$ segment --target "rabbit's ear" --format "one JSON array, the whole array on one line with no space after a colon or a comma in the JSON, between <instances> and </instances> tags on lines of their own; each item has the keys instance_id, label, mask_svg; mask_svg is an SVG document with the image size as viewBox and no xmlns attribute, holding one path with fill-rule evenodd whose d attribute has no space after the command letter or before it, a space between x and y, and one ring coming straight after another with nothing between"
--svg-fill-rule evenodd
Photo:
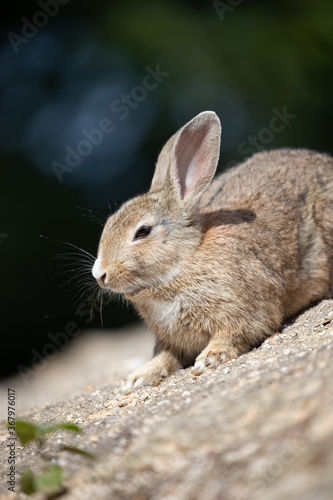
<instances>
[{"instance_id":1,"label":"rabbit's ear","mask_svg":"<svg viewBox=\"0 0 333 500\"><path fill-rule=\"evenodd\" d=\"M220 151L221 129L220 120L214 112L210 111L205 111L196 116L181 129L178 133L172 149L170 171L173 180L177 179L180 189L180 193L181 197L187 204L194 205L213 179L217 167Z\"/></svg>"},{"instance_id":2,"label":"rabbit's ear","mask_svg":"<svg viewBox=\"0 0 333 500\"><path fill-rule=\"evenodd\" d=\"M194 205L197 201L214 176L218 162L220 149L221 127L219 119L215 113L211 111L201 112L170 138L163 148L159 156L151 186L150 191L158 191L164 188L171 196L175 195L179 199L186 201L187 204Z\"/></svg>"},{"instance_id":3,"label":"rabbit's ear","mask_svg":"<svg viewBox=\"0 0 333 500\"><path fill-rule=\"evenodd\" d=\"M170 167L172 151L174 144L179 132L175 133L166 143L162 149L159 155L156 165L155 171L151 185L150 191L159 191L165 186L168 172Z\"/></svg>"}]
</instances>

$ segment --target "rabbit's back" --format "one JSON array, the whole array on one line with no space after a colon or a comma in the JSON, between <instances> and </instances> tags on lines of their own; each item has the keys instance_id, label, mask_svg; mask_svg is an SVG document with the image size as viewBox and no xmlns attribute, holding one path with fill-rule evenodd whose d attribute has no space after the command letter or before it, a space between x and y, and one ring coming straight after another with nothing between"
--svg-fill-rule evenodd
<instances>
[{"instance_id":1,"label":"rabbit's back","mask_svg":"<svg viewBox=\"0 0 333 500\"><path fill-rule=\"evenodd\" d=\"M206 244L211 247L215 245L223 245L228 241L238 241L239 252L250 252L257 256L264 265L280 278L285 291L285 317L293 314L313 301L327 294L333 283L333 160L330 156L305 150L282 149L268 152L258 153L242 164L216 178L202 198L200 216L206 231Z\"/></svg>"},{"instance_id":2,"label":"rabbit's back","mask_svg":"<svg viewBox=\"0 0 333 500\"><path fill-rule=\"evenodd\" d=\"M282 209L281 201L286 202L301 201L306 195L314 196L323 195L333 199L332 185L333 181L333 158L328 155L314 152L304 149L281 149L258 153L239 165L217 177L206 191L201 200L201 209L218 209L222 206L238 207L250 201L252 209L257 209L262 206L263 201L267 200ZM269 203L267 208L272 207Z\"/></svg>"}]
</instances>

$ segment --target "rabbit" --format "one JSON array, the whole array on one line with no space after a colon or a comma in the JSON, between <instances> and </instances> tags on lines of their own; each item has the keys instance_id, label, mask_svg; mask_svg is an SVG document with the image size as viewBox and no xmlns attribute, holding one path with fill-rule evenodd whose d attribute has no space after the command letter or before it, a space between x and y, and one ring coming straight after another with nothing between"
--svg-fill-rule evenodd
<instances>
[{"instance_id":1,"label":"rabbit","mask_svg":"<svg viewBox=\"0 0 333 500\"><path fill-rule=\"evenodd\" d=\"M316 301L331 295L333 278L333 158L327 155L303 149L282 149L260 152L213 180L219 159L221 128L219 119L213 111L206 111L197 115L170 138L160 152L149 191L126 202L107 220L101 236L97 257L91 270L100 287L121 295L132 303L156 338L153 358L129 376L125 386L127 392L146 386L156 385L178 370L193 365L192 374L198 375L257 347L280 328L284 321Z\"/></svg>"}]
</instances>

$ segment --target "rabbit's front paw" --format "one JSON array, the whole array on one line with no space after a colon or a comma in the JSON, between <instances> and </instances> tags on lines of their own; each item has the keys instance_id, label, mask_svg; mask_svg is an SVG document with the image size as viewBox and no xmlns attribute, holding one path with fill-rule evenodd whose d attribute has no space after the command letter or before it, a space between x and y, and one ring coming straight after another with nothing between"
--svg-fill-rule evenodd
<instances>
[{"instance_id":1,"label":"rabbit's front paw","mask_svg":"<svg viewBox=\"0 0 333 500\"><path fill-rule=\"evenodd\" d=\"M176 371L173 366L169 366L161 362L157 362L156 358L154 358L142 366L138 369L133 372L128 378L125 384L123 391L127 393L145 386L154 386L158 385L161 381Z\"/></svg>"},{"instance_id":2,"label":"rabbit's front paw","mask_svg":"<svg viewBox=\"0 0 333 500\"><path fill-rule=\"evenodd\" d=\"M237 350L232 347L220 346L212 346L208 345L203 351L196 359L195 363L191 371L192 375L199 375L209 368L216 368L221 364L230 360L238 356Z\"/></svg>"}]
</instances>

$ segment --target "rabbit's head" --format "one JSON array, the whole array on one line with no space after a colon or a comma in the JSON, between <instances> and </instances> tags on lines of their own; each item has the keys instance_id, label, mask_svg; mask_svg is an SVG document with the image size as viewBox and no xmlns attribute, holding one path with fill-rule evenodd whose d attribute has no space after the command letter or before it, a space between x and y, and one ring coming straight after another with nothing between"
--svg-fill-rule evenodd
<instances>
[{"instance_id":1,"label":"rabbit's head","mask_svg":"<svg viewBox=\"0 0 333 500\"><path fill-rule=\"evenodd\" d=\"M155 172L149 192L124 203L117 212L108 219L101 237L98 253L92 272L101 287L132 297L145 289L156 287L169 280L182 271L181 263L185 259L189 259L201 241L202 235L199 225L196 221L196 209L200 197L213 178L219 158L221 127L219 119L214 112L207 111L199 114L172 136L162 149L158 159Z\"/></svg>"}]
</instances>

